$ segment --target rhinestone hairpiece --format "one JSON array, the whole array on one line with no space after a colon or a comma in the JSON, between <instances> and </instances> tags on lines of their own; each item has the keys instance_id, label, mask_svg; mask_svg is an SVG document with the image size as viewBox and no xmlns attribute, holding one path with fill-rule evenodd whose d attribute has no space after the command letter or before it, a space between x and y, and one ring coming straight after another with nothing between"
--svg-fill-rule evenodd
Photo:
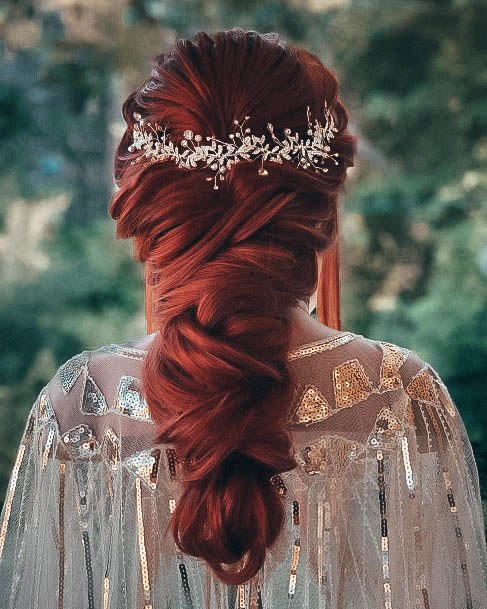
<instances>
[{"instance_id":1,"label":"rhinestone hairpiece","mask_svg":"<svg viewBox=\"0 0 487 609\"><path fill-rule=\"evenodd\" d=\"M214 172L214 189L218 189L217 178L223 181L232 164L245 160L251 161L261 159L261 166L258 171L259 175L268 175L268 171L264 168L264 161L268 160L274 162L281 163L285 160L293 162L305 169L314 168L316 172L328 172L328 167L321 166L330 158L337 166L338 153L332 153L329 144L334 135L338 130L335 126L333 117L325 102L324 112L325 126L317 120L312 125L309 105L307 109L308 135L313 136L303 140L296 132L293 136L290 128L283 129L285 136L282 141L275 135L273 124L267 123L271 141L266 141L266 134L258 136L251 133L251 129L245 126L248 116L241 122L234 120L236 130L229 134L230 143L221 141L214 136L207 136L206 141L212 141L210 145L201 144L204 138L190 130L185 130L179 148L171 139L167 132L167 126L163 128L159 123L146 122L138 112L132 113L136 122L133 129L133 142L128 148L129 152L142 149L145 152L130 163L134 164L146 158L151 162L173 160L182 168L193 168L203 163ZM212 181L209 176L206 181Z\"/></svg>"}]
</instances>

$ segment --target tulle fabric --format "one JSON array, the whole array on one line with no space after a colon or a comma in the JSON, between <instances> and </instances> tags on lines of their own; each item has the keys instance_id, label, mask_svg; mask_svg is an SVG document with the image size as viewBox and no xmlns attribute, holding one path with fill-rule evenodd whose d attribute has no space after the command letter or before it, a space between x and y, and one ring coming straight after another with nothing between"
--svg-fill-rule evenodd
<instances>
[{"instance_id":1,"label":"tulle fabric","mask_svg":"<svg viewBox=\"0 0 487 609\"><path fill-rule=\"evenodd\" d=\"M332 338L311 343L289 353L295 384L295 397L289 423L299 467L272 480L280 491L286 514L286 525L256 578L241 586L227 586L218 581L202 561L179 553L166 529L179 492L179 463L171 446L155 444L156 430L140 390L140 369L152 336L80 353L63 364L32 405L17 453L0 522L0 607L7 609L62 608L267 609L361 609L425 607L451 609L487 607L487 555L477 469L462 418L437 372L409 350L342 331Z\"/></svg>"}]
</instances>

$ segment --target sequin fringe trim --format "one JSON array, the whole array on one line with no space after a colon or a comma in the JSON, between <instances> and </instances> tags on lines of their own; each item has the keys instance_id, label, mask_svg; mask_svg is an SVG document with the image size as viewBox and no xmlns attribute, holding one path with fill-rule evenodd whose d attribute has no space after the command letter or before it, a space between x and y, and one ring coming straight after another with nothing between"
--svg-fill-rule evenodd
<instances>
[{"instance_id":1,"label":"sequin fringe trim","mask_svg":"<svg viewBox=\"0 0 487 609\"><path fill-rule=\"evenodd\" d=\"M413 474L410 461L409 449L408 444L408 440L406 436L401 437L403 459L405 470L406 484L409 490L412 491L414 490L414 483Z\"/></svg>"},{"instance_id":2,"label":"sequin fringe trim","mask_svg":"<svg viewBox=\"0 0 487 609\"><path fill-rule=\"evenodd\" d=\"M178 563L178 567L181 579L182 590L184 597L185 603L184 605L185 609L194 609L190 586L186 567L182 559L182 555L176 543L175 545L176 555ZM169 499L169 509L171 514L173 513L176 507L176 503L175 499ZM218 585L218 582L215 584Z\"/></svg>"},{"instance_id":3,"label":"sequin fringe trim","mask_svg":"<svg viewBox=\"0 0 487 609\"><path fill-rule=\"evenodd\" d=\"M249 602L249 609L261 609L262 605L261 593L258 578L258 574L250 581Z\"/></svg>"},{"instance_id":4,"label":"sequin fringe trim","mask_svg":"<svg viewBox=\"0 0 487 609\"><path fill-rule=\"evenodd\" d=\"M384 582L384 605L385 609L392 609L391 594L391 588L389 578L389 548L388 529L386 513L386 500L385 489L384 466L384 456L382 451L378 449L377 454L378 473L379 495L379 500L381 520L381 537L382 559L382 569Z\"/></svg>"},{"instance_id":5,"label":"sequin fringe trim","mask_svg":"<svg viewBox=\"0 0 487 609\"><path fill-rule=\"evenodd\" d=\"M44 470L47 464L47 462L49 454L53 441L55 433L55 425L51 424L49 428L48 434L43 454L42 461L42 470Z\"/></svg>"},{"instance_id":6,"label":"sequin fringe trim","mask_svg":"<svg viewBox=\"0 0 487 609\"><path fill-rule=\"evenodd\" d=\"M103 609L108 609L109 603L109 598L110 582L108 577L105 577L104 580L103 602Z\"/></svg>"},{"instance_id":7,"label":"sequin fringe trim","mask_svg":"<svg viewBox=\"0 0 487 609\"><path fill-rule=\"evenodd\" d=\"M461 529L459 523L457 508L455 503L449 471L445 468L443 468L443 477L445 486L447 493L447 497L454 522L455 535L459 551L461 564L460 564L465 591L466 599L466 609L473 609L473 605L470 582L468 573L466 552Z\"/></svg>"},{"instance_id":8,"label":"sequin fringe trim","mask_svg":"<svg viewBox=\"0 0 487 609\"><path fill-rule=\"evenodd\" d=\"M300 515L299 502L294 499L292 506L292 510L293 526L295 534L295 540L293 546L290 574L288 593L290 599L294 598L297 578L297 570L299 562L300 552Z\"/></svg>"},{"instance_id":9,"label":"sequin fringe trim","mask_svg":"<svg viewBox=\"0 0 487 609\"><path fill-rule=\"evenodd\" d=\"M318 578L319 586L321 587L325 584L328 573L328 560L330 549L331 516L330 511L330 502L320 500L318 504L317 525L318 549Z\"/></svg>"},{"instance_id":10,"label":"sequin fringe trim","mask_svg":"<svg viewBox=\"0 0 487 609\"><path fill-rule=\"evenodd\" d=\"M88 609L95 609L94 599L93 582L93 573L91 559L91 552L90 547L89 536L87 531L83 531L82 536L84 546L85 558L86 571L87 575L88 591Z\"/></svg>"},{"instance_id":11,"label":"sequin fringe trim","mask_svg":"<svg viewBox=\"0 0 487 609\"><path fill-rule=\"evenodd\" d=\"M141 487L141 481L138 477L135 481L136 485L137 518L138 522L138 528L139 548L142 580L145 603L145 609L152 609L152 605L150 599L150 588L148 570L145 545L144 528L142 508Z\"/></svg>"},{"instance_id":12,"label":"sequin fringe trim","mask_svg":"<svg viewBox=\"0 0 487 609\"><path fill-rule=\"evenodd\" d=\"M8 528L8 526L11 510L13 500L19 472L26 447L26 445L22 443L20 446L12 472L10 485L5 504L4 513L4 517L0 531L0 560L2 556L5 540Z\"/></svg>"},{"instance_id":13,"label":"sequin fringe trim","mask_svg":"<svg viewBox=\"0 0 487 609\"><path fill-rule=\"evenodd\" d=\"M65 486L65 470L66 466L64 462L61 462L59 466L60 468L59 504L59 572L58 595L58 609L63 609L64 603L64 587L65 565L65 542L64 519L64 508Z\"/></svg>"}]
</instances>

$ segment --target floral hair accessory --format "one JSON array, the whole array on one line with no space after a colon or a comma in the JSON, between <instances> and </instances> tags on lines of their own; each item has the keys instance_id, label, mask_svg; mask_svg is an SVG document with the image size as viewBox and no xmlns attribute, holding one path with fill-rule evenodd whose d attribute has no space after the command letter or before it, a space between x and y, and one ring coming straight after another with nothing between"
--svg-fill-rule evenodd
<instances>
[{"instance_id":1,"label":"floral hair accessory","mask_svg":"<svg viewBox=\"0 0 487 609\"><path fill-rule=\"evenodd\" d=\"M134 113L133 143L128 147L129 153L139 149L145 151L130 164L134 164L146 159L151 162L174 160L178 167L191 169L201 165L215 172L214 178L208 177L207 181L214 179L214 189L218 189L217 178L223 181L231 165L244 160L248 161L261 160L261 166L258 171L258 175L268 175L268 171L264 167L264 161L278 162L289 161L304 169L314 168L315 172L327 172L329 168L324 165L327 159L331 159L337 166L338 153L331 153L330 142L337 130L332 115L325 102L324 112L325 120L324 126L316 119L312 125L309 105L307 108L308 138L304 139L300 138L298 133L292 134L289 128L284 129L284 137L281 141L275 134L273 125L268 123L267 128L270 134L269 142L266 134L257 136L244 124L250 117L246 116L242 123L234 119L235 132L229 134L229 142L220 141L214 136L206 136L209 145L203 144L203 135L195 134L190 130L185 130L179 146L175 145L167 131L167 127L163 127L157 123L146 122L139 113Z\"/></svg>"}]
</instances>

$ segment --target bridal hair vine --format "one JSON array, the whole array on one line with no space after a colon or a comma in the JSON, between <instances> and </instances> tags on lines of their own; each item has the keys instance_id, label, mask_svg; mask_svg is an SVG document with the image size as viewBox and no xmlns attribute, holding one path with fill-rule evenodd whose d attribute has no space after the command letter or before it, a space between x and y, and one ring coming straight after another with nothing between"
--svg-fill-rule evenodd
<instances>
[{"instance_id":1,"label":"bridal hair vine","mask_svg":"<svg viewBox=\"0 0 487 609\"><path fill-rule=\"evenodd\" d=\"M248 116L241 122L234 120L235 132L229 134L230 143L221 141L214 136L207 136L206 140L212 143L208 145L202 144L203 136L185 129L179 148L171 139L164 128L157 123L147 122L138 112L132 113L136 122L133 129L133 143L128 147L128 151L143 150L143 154L131 161L132 165L146 158L151 162L171 160L175 161L178 167L193 168L201 164L215 172L214 178L208 177L207 181L214 179L214 189L218 189L217 178L223 181L231 165L244 160L251 161L261 159L261 165L257 174L264 176L269 174L264 167L264 161L278 162L290 161L305 169L314 168L315 172L327 172L329 167L323 167L326 160L330 159L337 165L338 153L332 153L329 143L337 130L332 115L325 102L324 110L325 122L324 126L317 120L312 124L309 106L307 107L308 137L304 141L296 132L293 136L289 128L284 129L285 137L281 140L275 135L273 124L267 123L271 141L266 141L266 134L258 136L251 133L251 129L245 126Z\"/></svg>"}]
</instances>

